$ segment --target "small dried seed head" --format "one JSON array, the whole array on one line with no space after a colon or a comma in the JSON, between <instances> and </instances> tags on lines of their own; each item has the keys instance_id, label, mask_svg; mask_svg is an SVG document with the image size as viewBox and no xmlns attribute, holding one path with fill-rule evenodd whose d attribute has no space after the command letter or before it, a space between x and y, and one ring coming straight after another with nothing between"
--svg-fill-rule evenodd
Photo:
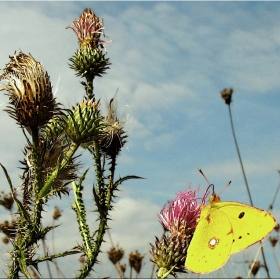
<instances>
[{"instance_id":1,"label":"small dried seed head","mask_svg":"<svg viewBox=\"0 0 280 280\"><path fill-rule=\"evenodd\" d=\"M124 272L125 274L126 268L126 264L122 264L121 263L120 268L123 274Z\"/></svg>"},{"instance_id":2,"label":"small dried seed head","mask_svg":"<svg viewBox=\"0 0 280 280\"><path fill-rule=\"evenodd\" d=\"M260 262L259 261L255 261L257 262L254 262L253 267L251 270L253 275L255 276L261 267L262 266ZM251 268L251 266L248 267Z\"/></svg>"},{"instance_id":3,"label":"small dried seed head","mask_svg":"<svg viewBox=\"0 0 280 280\"><path fill-rule=\"evenodd\" d=\"M224 89L220 92L221 94L222 99L224 99L226 104L229 105L230 105L230 104L232 100L233 89L232 88L226 89L226 88Z\"/></svg>"},{"instance_id":4,"label":"small dried seed head","mask_svg":"<svg viewBox=\"0 0 280 280\"><path fill-rule=\"evenodd\" d=\"M269 240L271 244L273 248L274 247L275 247L278 241L278 238L276 237L271 237L270 235Z\"/></svg>"},{"instance_id":5,"label":"small dried seed head","mask_svg":"<svg viewBox=\"0 0 280 280\"><path fill-rule=\"evenodd\" d=\"M113 247L106 253L108 253L108 257L113 264L116 264L117 263L122 259L124 254L124 250L122 248L118 248L118 245L117 247Z\"/></svg>"},{"instance_id":6,"label":"small dried seed head","mask_svg":"<svg viewBox=\"0 0 280 280\"><path fill-rule=\"evenodd\" d=\"M61 211L56 205L53 213L53 219L56 220L62 215Z\"/></svg>"},{"instance_id":7,"label":"small dried seed head","mask_svg":"<svg viewBox=\"0 0 280 280\"><path fill-rule=\"evenodd\" d=\"M5 192L3 190L0 195L0 205L1 205L8 210L11 210L13 206L14 202L13 197L11 193L7 194L3 193ZM14 196L16 196L16 193L14 193Z\"/></svg>"},{"instance_id":8,"label":"small dried seed head","mask_svg":"<svg viewBox=\"0 0 280 280\"><path fill-rule=\"evenodd\" d=\"M6 220L4 222L0 224L0 229L7 237L8 238L14 238L16 233L16 221L13 220L10 222Z\"/></svg>"},{"instance_id":9,"label":"small dried seed head","mask_svg":"<svg viewBox=\"0 0 280 280\"><path fill-rule=\"evenodd\" d=\"M142 264L142 260L144 257L144 255L141 255L136 249L136 252L131 252L129 256L129 262L130 266L137 272L138 275L140 273Z\"/></svg>"}]
</instances>

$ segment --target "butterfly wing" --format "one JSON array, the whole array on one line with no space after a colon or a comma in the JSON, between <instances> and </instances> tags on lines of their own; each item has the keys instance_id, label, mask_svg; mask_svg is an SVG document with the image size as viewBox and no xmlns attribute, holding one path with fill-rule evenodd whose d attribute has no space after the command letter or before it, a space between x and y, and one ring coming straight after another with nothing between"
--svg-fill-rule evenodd
<instances>
[{"instance_id":1,"label":"butterfly wing","mask_svg":"<svg viewBox=\"0 0 280 280\"><path fill-rule=\"evenodd\" d=\"M202 209L199 220L188 250L185 265L188 270L197 273L202 273L200 274L209 273L217 269L224 265L230 256L233 238L233 233L230 221L226 214L211 205L208 205Z\"/></svg>"},{"instance_id":2,"label":"butterfly wing","mask_svg":"<svg viewBox=\"0 0 280 280\"><path fill-rule=\"evenodd\" d=\"M214 203L212 207L225 213L229 219L233 229L233 242L230 254L236 253L252 245L261 240L266 236L274 229L276 222L274 217L268 212L264 210L244 204L235 202L220 202L218 203Z\"/></svg>"}]
</instances>

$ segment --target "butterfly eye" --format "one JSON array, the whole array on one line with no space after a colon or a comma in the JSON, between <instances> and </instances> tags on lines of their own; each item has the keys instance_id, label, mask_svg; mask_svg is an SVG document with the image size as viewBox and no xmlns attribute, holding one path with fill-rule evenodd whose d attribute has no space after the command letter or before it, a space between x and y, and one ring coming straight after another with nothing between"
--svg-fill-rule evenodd
<instances>
[{"instance_id":1,"label":"butterfly eye","mask_svg":"<svg viewBox=\"0 0 280 280\"><path fill-rule=\"evenodd\" d=\"M210 249L214 249L219 243L219 239L218 239L214 237L212 238L211 238L208 245Z\"/></svg>"}]
</instances>

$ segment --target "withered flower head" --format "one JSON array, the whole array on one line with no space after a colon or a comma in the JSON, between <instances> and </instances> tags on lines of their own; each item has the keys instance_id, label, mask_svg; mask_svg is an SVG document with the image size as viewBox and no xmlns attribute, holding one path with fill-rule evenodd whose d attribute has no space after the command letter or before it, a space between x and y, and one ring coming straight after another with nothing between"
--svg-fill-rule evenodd
<instances>
[{"instance_id":1,"label":"withered flower head","mask_svg":"<svg viewBox=\"0 0 280 280\"><path fill-rule=\"evenodd\" d=\"M56 205L53 213L53 219L56 220L62 215L62 212Z\"/></svg>"},{"instance_id":2,"label":"withered flower head","mask_svg":"<svg viewBox=\"0 0 280 280\"><path fill-rule=\"evenodd\" d=\"M98 16L93 12L92 12L90 8L85 8L84 11L77 20L73 21L72 24L65 28L71 28L76 34L77 35L80 47L82 49L89 46L94 49L96 49L99 47L99 43L102 47L104 47L106 42L109 42L107 41L101 40L100 37L102 34L105 38L104 29L104 19L100 20Z\"/></svg>"},{"instance_id":3,"label":"withered flower head","mask_svg":"<svg viewBox=\"0 0 280 280\"><path fill-rule=\"evenodd\" d=\"M129 262L130 266L137 272L138 275L140 273L142 264L142 260L144 257L144 255L141 255L138 251L137 249L136 252L131 252L129 256Z\"/></svg>"},{"instance_id":4,"label":"withered flower head","mask_svg":"<svg viewBox=\"0 0 280 280\"><path fill-rule=\"evenodd\" d=\"M4 222L0 224L0 228L1 232L3 232L6 236L8 238L14 238L16 233L16 221L13 220L10 222L6 220Z\"/></svg>"},{"instance_id":5,"label":"withered flower head","mask_svg":"<svg viewBox=\"0 0 280 280\"><path fill-rule=\"evenodd\" d=\"M113 264L116 264L117 263L122 259L124 254L124 250L122 248L118 248L118 245L117 247L113 247L106 253L108 253L108 257Z\"/></svg>"},{"instance_id":6,"label":"withered flower head","mask_svg":"<svg viewBox=\"0 0 280 280\"><path fill-rule=\"evenodd\" d=\"M107 116L104 118L103 122L105 125L103 129L103 133L104 132L101 136L99 141L101 146L102 151L108 156L113 157L117 156L126 142L127 135L126 135L124 129L123 131L124 125L125 123L120 121L118 117L117 116L117 104L113 97L107 106L108 110Z\"/></svg>"},{"instance_id":7,"label":"withered flower head","mask_svg":"<svg viewBox=\"0 0 280 280\"><path fill-rule=\"evenodd\" d=\"M254 276L256 275L259 270L263 265L260 265L262 264L258 261L254 262L252 269L250 265L249 268L251 268L251 271Z\"/></svg>"},{"instance_id":8,"label":"withered flower head","mask_svg":"<svg viewBox=\"0 0 280 280\"><path fill-rule=\"evenodd\" d=\"M11 193L7 194L3 193L5 192L3 190L0 195L0 205L1 205L8 210L11 210L13 206L14 202L13 197ZM14 196L16 196L16 193L14 193Z\"/></svg>"},{"instance_id":9,"label":"withered flower head","mask_svg":"<svg viewBox=\"0 0 280 280\"><path fill-rule=\"evenodd\" d=\"M233 90L232 88L226 89L226 88L224 89L220 92L221 94L222 99L224 99L226 104L229 105L231 103L232 99Z\"/></svg>"},{"instance_id":10,"label":"withered flower head","mask_svg":"<svg viewBox=\"0 0 280 280\"><path fill-rule=\"evenodd\" d=\"M56 109L56 104L52 92L50 78L46 72L45 72L41 63L36 61L33 57L20 52L18 55L10 56L10 61L6 66L3 74L0 75L0 80L6 80L7 84L3 87L0 90L4 90L8 91L9 101L10 105L7 110L11 117L15 119L20 124L25 127L35 127L37 128L47 123L53 116Z\"/></svg>"},{"instance_id":11,"label":"withered flower head","mask_svg":"<svg viewBox=\"0 0 280 280\"><path fill-rule=\"evenodd\" d=\"M278 237L271 237L270 235L269 240L271 244L273 248L274 247L275 247L278 241Z\"/></svg>"}]
</instances>

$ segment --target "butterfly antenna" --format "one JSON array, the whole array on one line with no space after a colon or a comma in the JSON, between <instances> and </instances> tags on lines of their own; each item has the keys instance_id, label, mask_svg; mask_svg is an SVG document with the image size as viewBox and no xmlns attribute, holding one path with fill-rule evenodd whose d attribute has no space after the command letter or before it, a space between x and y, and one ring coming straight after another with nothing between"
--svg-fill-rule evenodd
<instances>
[{"instance_id":1,"label":"butterfly antenna","mask_svg":"<svg viewBox=\"0 0 280 280\"><path fill-rule=\"evenodd\" d=\"M232 181L229 181L224 188L220 191L219 195L230 185Z\"/></svg>"},{"instance_id":2,"label":"butterfly antenna","mask_svg":"<svg viewBox=\"0 0 280 280\"><path fill-rule=\"evenodd\" d=\"M205 179L207 181L208 185L207 189L203 198L204 201L208 195L208 192L211 187L212 187L213 194L214 193L215 193L214 189L214 185L210 183L210 182L207 178L203 172L201 168L198 168L198 170L202 175Z\"/></svg>"},{"instance_id":3,"label":"butterfly antenna","mask_svg":"<svg viewBox=\"0 0 280 280\"><path fill-rule=\"evenodd\" d=\"M201 168L198 168L198 170L202 175L205 179L207 181L208 185L212 185L211 184L207 178L204 174Z\"/></svg>"}]
</instances>

